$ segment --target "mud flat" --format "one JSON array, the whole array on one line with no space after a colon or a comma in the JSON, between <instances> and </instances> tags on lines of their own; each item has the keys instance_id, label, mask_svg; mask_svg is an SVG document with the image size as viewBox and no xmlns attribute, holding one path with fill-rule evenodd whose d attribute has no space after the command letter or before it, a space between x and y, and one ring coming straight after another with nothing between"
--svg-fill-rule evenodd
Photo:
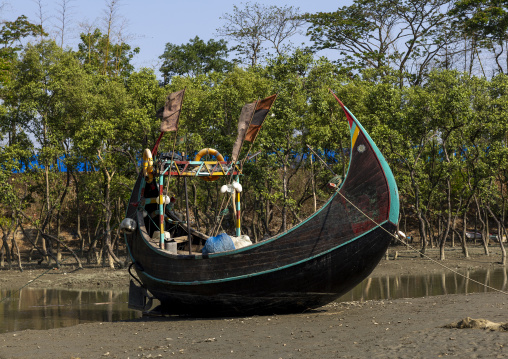
<instances>
[{"instance_id":1,"label":"mud flat","mask_svg":"<svg viewBox=\"0 0 508 359\"><path fill-rule=\"evenodd\" d=\"M30 330L0 334L0 358L140 358L166 358L175 356L179 358L309 358L313 357L326 358L430 358L447 357L470 358L500 358L508 356L508 332L479 329L452 329L442 327L466 318L483 319L498 323L508 322L508 293L486 292L477 294L457 295L453 294L430 297L377 301L334 303L316 310L300 314L210 319L177 317L157 318L145 317L128 321L82 324L71 327L40 331ZM482 248L471 248L469 259L463 259L459 249L447 249L447 260L441 263L421 258L412 251L400 247L389 249L389 260L383 260L373 273L372 277L400 274L406 275L428 273L439 273L447 270L443 265L458 271L503 268L499 262L501 258L499 248L491 247L491 256L484 256ZM125 270L87 269L74 272L71 267L52 271L33 281L31 285L43 288L110 288L127 289L128 275ZM23 271L0 271L0 288L16 288L42 274L42 269ZM429 258L437 259L438 252L430 249Z\"/></svg>"}]
</instances>

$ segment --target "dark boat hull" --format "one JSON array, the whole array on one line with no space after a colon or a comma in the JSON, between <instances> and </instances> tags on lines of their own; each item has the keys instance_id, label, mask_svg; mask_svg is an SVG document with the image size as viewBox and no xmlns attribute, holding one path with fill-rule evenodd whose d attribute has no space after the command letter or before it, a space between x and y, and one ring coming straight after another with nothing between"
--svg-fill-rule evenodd
<instances>
[{"instance_id":1,"label":"dark boat hull","mask_svg":"<svg viewBox=\"0 0 508 359\"><path fill-rule=\"evenodd\" d=\"M150 232L145 225L142 208L137 207L143 197L153 197L154 186L145 184L143 177L139 177L134 188L126 216L137 220L139 229L135 234L126 236L128 249L142 285L155 297L160 300L164 311L168 313L207 316L243 315L300 312L327 304L349 291L369 275L383 256L395 231L399 213L398 191L391 170L370 137L349 111L344 108L350 127L352 141L350 163L347 175L341 187L320 210L304 221L286 232L256 244L231 251L206 255L177 255L166 253L150 244Z\"/></svg>"},{"instance_id":2,"label":"dark boat hull","mask_svg":"<svg viewBox=\"0 0 508 359\"><path fill-rule=\"evenodd\" d=\"M165 312L169 314L190 314L202 316L222 316L303 312L307 310L316 308L331 302L352 289L371 273L385 253L391 238L390 234L395 230L395 226L389 222L382 227L378 227L346 245L308 260L302 263L275 271L236 280L227 280L214 283L190 285L177 285L158 280L137 268L137 274L153 295L160 300Z\"/></svg>"}]
</instances>

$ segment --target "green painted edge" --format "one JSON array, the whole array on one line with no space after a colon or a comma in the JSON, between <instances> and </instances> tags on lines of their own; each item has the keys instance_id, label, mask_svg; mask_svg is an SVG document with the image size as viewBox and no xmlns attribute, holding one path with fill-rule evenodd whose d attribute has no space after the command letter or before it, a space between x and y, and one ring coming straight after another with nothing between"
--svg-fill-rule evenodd
<instances>
[{"instance_id":1,"label":"green painted edge","mask_svg":"<svg viewBox=\"0 0 508 359\"><path fill-rule=\"evenodd\" d=\"M275 272L281 270L295 266L324 255L346 245L371 232L377 229L390 221L384 221L384 222L359 236L353 238L348 241L341 244L337 246L315 255L293 263L283 266L263 271L250 274L213 280L200 281L184 282L178 282L160 279L152 276L144 272L143 271L143 275L155 281L168 284L175 285L194 285L211 284L231 281L244 279Z\"/></svg>"},{"instance_id":2,"label":"green painted edge","mask_svg":"<svg viewBox=\"0 0 508 359\"><path fill-rule=\"evenodd\" d=\"M388 182L390 193L390 206L389 221L397 226L400 208L398 190L394 176L388 164L378 148L370 136L360 123L347 107L345 108L352 117L354 122L350 128L351 150L353 152L352 139L356 126L358 126L369 142L380 162ZM351 154L347 172L341 185L336 191L320 209L296 226L286 231L266 240L254 244L249 246L233 250L208 255L208 259L243 252L271 242L297 229L309 221L327 207L330 202L335 198L345 182L349 172L352 157ZM156 248L150 248L158 253L169 258L182 257L181 255L177 255L166 253ZM130 248L127 243L127 239L125 234L126 245L132 260L134 261ZM193 257L196 259L204 259L199 255ZM145 181L143 177L139 192ZM142 234L141 239L147 243ZM146 274L144 274L155 280L157 279Z\"/></svg>"},{"instance_id":3,"label":"green painted edge","mask_svg":"<svg viewBox=\"0 0 508 359\"><path fill-rule=\"evenodd\" d=\"M130 247L128 243L127 235L128 234L124 233L124 237L126 248L127 246L128 253L132 261L135 262L135 258L133 256L131 252ZM139 201L140 197L140 194L141 190L145 185L145 181L144 176L141 180L139 190L137 196ZM136 230L139 230L139 226L137 221L135 218L136 226ZM126 217L128 212L128 207L126 211ZM137 208L136 207L136 212L137 212ZM136 214L137 217L137 213Z\"/></svg>"},{"instance_id":4,"label":"green painted edge","mask_svg":"<svg viewBox=\"0 0 508 359\"><path fill-rule=\"evenodd\" d=\"M337 192L335 192L323 207L312 215L307 218L302 222L296 226L286 231L266 240L241 248L233 250L222 252L210 254L208 255L208 259L243 252L271 242L276 240L281 237L295 230L318 214L325 208L327 207L328 203L332 201L337 194ZM170 258L177 258L188 259L189 256L183 255L178 255L167 253L159 249L154 247L149 243L145 239L141 232L140 234L141 238L145 243L151 247L150 249L156 252L160 255ZM191 255L194 259L201 260L203 259L202 255ZM130 247L127 245L128 248L130 253ZM137 231L140 231L139 226L138 227ZM132 256L130 257L134 260Z\"/></svg>"}]
</instances>

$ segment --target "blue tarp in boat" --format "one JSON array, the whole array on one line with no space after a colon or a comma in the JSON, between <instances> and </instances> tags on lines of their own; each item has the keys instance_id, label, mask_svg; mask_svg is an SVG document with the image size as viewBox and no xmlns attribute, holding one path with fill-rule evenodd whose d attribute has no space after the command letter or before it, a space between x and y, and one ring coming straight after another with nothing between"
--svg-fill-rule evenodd
<instances>
[{"instance_id":1,"label":"blue tarp in boat","mask_svg":"<svg viewBox=\"0 0 508 359\"><path fill-rule=\"evenodd\" d=\"M217 236L208 238L202 250L202 254L206 254L222 252L231 250L235 250L235 246L231 237L225 233L222 233Z\"/></svg>"}]
</instances>

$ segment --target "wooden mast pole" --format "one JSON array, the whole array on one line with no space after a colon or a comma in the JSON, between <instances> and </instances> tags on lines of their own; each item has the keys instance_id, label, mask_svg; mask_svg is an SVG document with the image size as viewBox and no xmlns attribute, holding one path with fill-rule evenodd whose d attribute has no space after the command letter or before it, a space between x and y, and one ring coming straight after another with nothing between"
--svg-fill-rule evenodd
<instances>
[{"instance_id":1,"label":"wooden mast pole","mask_svg":"<svg viewBox=\"0 0 508 359\"><path fill-rule=\"evenodd\" d=\"M164 249L165 232L164 223L164 217L165 213L164 206L163 183L164 179L163 168L163 164L161 164L159 180L159 214L160 222L159 220L160 227L160 249Z\"/></svg>"},{"instance_id":2,"label":"wooden mast pole","mask_svg":"<svg viewBox=\"0 0 508 359\"><path fill-rule=\"evenodd\" d=\"M239 191L235 189L236 199L236 236L239 237L241 236L241 210L240 193ZM236 176L236 180L239 184L239 175Z\"/></svg>"},{"instance_id":3,"label":"wooden mast pole","mask_svg":"<svg viewBox=\"0 0 508 359\"><path fill-rule=\"evenodd\" d=\"M192 239L190 228L190 214L188 197L187 176L184 176L184 188L185 194L186 212L187 230L188 234L189 250L189 255L193 254L192 253L192 244L191 237ZM187 160L187 154L182 152L182 156L184 160Z\"/></svg>"},{"instance_id":4,"label":"wooden mast pole","mask_svg":"<svg viewBox=\"0 0 508 359\"><path fill-rule=\"evenodd\" d=\"M192 243L191 239L190 222L190 214L188 198L187 183L187 176L184 176L184 188L185 192L186 210L187 230L188 234L189 250L189 255L193 254L192 253Z\"/></svg>"}]
</instances>

